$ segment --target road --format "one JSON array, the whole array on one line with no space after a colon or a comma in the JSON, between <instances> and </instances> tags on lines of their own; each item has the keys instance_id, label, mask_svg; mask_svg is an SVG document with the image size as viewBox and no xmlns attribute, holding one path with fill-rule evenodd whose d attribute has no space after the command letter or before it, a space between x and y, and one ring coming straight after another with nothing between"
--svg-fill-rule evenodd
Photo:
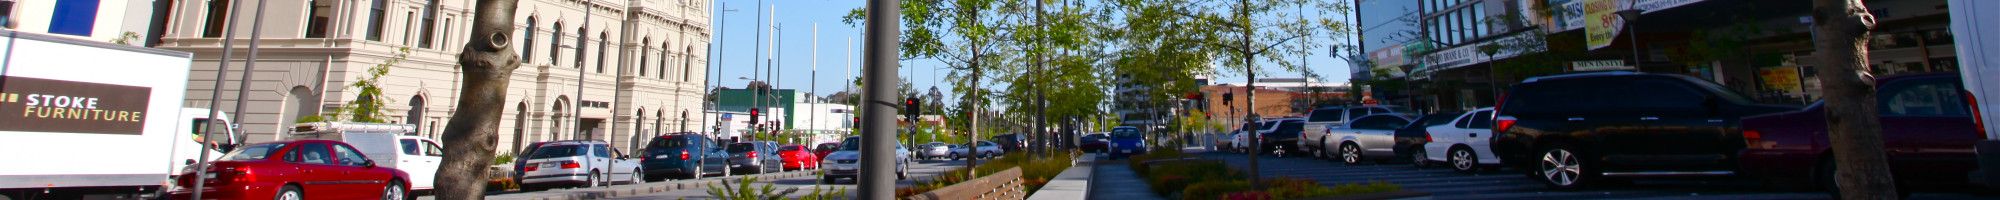
<instances>
[{"instance_id":1,"label":"road","mask_svg":"<svg viewBox=\"0 0 2000 200\"><path fill-rule=\"evenodd\" d=\"M1523 176L1522 172L1507 169L1477 174L1461 174L1443 167L1417 168L1408 164L1367 164L1355 166L1344 166L1336 161L1297 157L1280 158L1271 156L1259 157L1260 173L1266 177L1281 176L1310 179L1325 184L1364 183L1375 181L1384 181L1399 185L1405 189L1433 193L1435 199L1686 199L1694 198L1713 199L1825 199L1830 198L1826 193L1807 191L1779 191L1765 186L1762 182L1744 178L1639 179L1628 185L1612 186L1574 191L1559 191L1548 189L1541 183ZM1912 194L1911 199L1996 199L2000 196L1959 193L1919 193ZM1238 168L1247 168L1247 159L1245 155L1211 152L1198 154L1206 158L1223 160Z\"/></svg>"},{"instance_id":2,"label":"road","mask_svg":"<svg viewBox=\"0 0 2000 200\"><path fill-rule=\"evenodd\" d=\"M829 191L834 190L844 191L851 198L859 194L855 189L854 180L850 179L843 180L836 184L820 184L816 175L772 180L762 180L752 184L752 188L759 188L770 185L776 192L796 188L800 190L787 197L797 198L810 193L814 187L819 187ZM965 161L961 160L957 161L943 160L939 161L921 161L914 163L909 170L910 178L896 182L899 187L908 186L922 180L928 180L933 176L942 172L964 166ZM691 190L678 190L647 195L616 198L610 198L617 200L648 200L663 199L667 200L680 199L716 199L707 193L707 188Z\"/></svg>"}]
</instances>

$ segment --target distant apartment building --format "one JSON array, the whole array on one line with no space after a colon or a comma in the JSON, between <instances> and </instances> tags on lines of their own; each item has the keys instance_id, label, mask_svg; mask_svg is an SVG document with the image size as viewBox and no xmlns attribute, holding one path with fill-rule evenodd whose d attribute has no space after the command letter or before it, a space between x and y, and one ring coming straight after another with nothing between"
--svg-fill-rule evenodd
<instances>
[{"instance_id":1,"label":"distant apartment building","mask_svg":"<svg viewBox=\"0 0 2000 200\"><path fill-rule=\"evenodd\" d=\"M211 101L220 100L222 110L244 113L241 123L250 143L284 139L284 131L301 117L319 115L354 101L386 101L389 122L417 125L420 136L437 138L455 109L464 81L457 61L470 32L473 1L413 0L305 0L271 1L185 0L165 2L167 15L157 48L191 52L195 54L187 107L207 107ZM511 45L522 63L509 78L499 140L503 155L518 150L525 142L578 139L603 140L629 152L651 137L700 126L711 30L709 1L613 0L605 1L522 0L516 10ZM265 2L255 69L249 88L236 87L245 66L257 2ZM361 96L349 85L367 77L368 68L394 62L380 82L381 96ZM219 100L211 97L215 89L217 66L223 63L223 38L233 35L235 39ZM250 90L244 110L233 110L238 89ZM235 20L236 31L225 29L230 20Z\"/></svg>"}]
</instances>

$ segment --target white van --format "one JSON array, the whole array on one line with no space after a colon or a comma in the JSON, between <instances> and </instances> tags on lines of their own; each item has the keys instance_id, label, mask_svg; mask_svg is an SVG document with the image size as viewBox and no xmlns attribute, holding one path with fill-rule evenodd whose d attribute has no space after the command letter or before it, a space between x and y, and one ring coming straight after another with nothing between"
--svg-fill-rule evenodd
<instances>
[{"instance_id":1,"label":"white van","mask_svg":"<svg viewBox=\"0 0 2000 200\"><path fill-rule=\"evenodd\" d=\"M412 191L431 190L434 186L436 173L439 168L443 153L440 143L431 139L409 135L416 131L415 125L401 124L337 122L312 122L295 125L288 136L295 140L331 140L344 142L356 148L369 158L375 159L378 166L398 169L408 173Z\"/></svg>"}]
</instances>

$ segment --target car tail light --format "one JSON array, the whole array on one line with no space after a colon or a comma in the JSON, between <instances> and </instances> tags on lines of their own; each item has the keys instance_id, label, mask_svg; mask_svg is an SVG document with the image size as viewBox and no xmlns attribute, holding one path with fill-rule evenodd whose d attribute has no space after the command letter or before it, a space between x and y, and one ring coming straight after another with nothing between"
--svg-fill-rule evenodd
<instances>
[{"instance_id":1,"label":"car tail light","mask_svg":"<svg viewBox=\"0 0 2000 200\"><path fill-rule=\"evenodd\" d=\"M753 160L757 158L758 151L748 151L747 154L746 154L748 159L752 159Z\"/></svg>"},{"instance_id":2,"label":"car tail light","mask_svg":"<svg viewBox=\"0 0 2000 200\"><path fill-rule=\"evenodd\" d=\"M535 171L539 169L539 165L537 164L531 164L526 166L525 166L523 171Z\"/></svg>"},{"instance_id":3,"label":"car tail light","mask_svg":"<svg viewBox=\"0 0 2000 200\"><path fill-rule=\"evenodd\" d=\"M251 176L251 171L249 168L229 167L222 167L220 168L213 168L204 174L202 178L213 183L220 184L225 184L235 182L249 182L254 181L254 177Z\"/></svg>"},{"instance_id":4,"label":"car tail light","mask_svg":"<svg viewBox=\"0 0 2000 200\"><path fill-rule=\"evenodd\" d=\"M561 168L564 169L570 169L581 168L580 164L574 161L563 161L561 164Z\"/></svg>"},{"instance_id":5,"label":"car tail light","mask_svg":"<svg viewBox=\"0 0 2000 200\"><path fill-rule=\"evenodd\" d=\"M1430 133L1426 132L1424 134L1424 142L1429 143L1427 142L1432 142L1434 141Z\"/></svg>"},{"instance_id":6,"label":"car tail light","mask_svg":"<svg viewBox=\"0 0 2000 200\"><path fill-rule=\"evenodd\" d=\"M1517 119L1511 116L1498 116L1494 121L1495 125L1493 130L1494 134L1503 134L1513 126L1517 121Z\"/></svg>"},{"instance_id":7,"label":"car tail light","mask_svg":"<svg viewBox=\"0 0 2000 200\"><path fill-rule=\"evenodd\" d=\"M682 160L688 160L690 159L690 155L688 151L684 150L682 150L679 155L679 158Z\"/></svg>"},{"instance_id":8,"label":"car tail light","mask_svg":"<svg viewBox=\"0 0 2000 200\"><path fill-rule=\"evenodd\" d=\"M1742 131L1742 136L1746 142L1746 147L1755 149L1761 147L1757 144L1761 142L1761 132L1756 130L1746 130L1748 129Z\"/></svg>"},{"instance_id":9,"label":"car tail light","mask_svg":"<svg viewBox=\"0 0 2000 200\"><path fill-rule=\"evenodd\" d=\"M1962 91L1965 101L1970 107L1973 118L1974 125L1982 137L1986 136L1986 128L1983 122L1983 117L1976 97L1971 94L1970 92ZM1995 139L1993 138L1985 138L1988 139Z\"/></svg>"}]
</instances>

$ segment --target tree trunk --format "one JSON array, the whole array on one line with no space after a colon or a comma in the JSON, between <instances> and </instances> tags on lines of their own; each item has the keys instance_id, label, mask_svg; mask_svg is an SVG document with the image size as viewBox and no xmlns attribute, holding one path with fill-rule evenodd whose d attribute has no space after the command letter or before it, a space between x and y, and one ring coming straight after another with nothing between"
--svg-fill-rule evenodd
<instances>
[{"instance_id":1,"label":"tree trunk","mask_svg":"<svg viewBox=\"0 0 2000 200\"><path fill-rule=\"evenodd\" d=\"M505 94L511 72L519 67L519 58L511 48L513 20L518 4L517 0L477 0L471 36L459 56L459 63L464 70L464 85L452 117L445 128L445 132L442 138L446 144L443 160L436 176L435 196L439 199L482 199L487 178L488 166L492 163L497 141L498 128L505 105Z\"/></svg>"},{"instance_id":2,"label":"tree trunk","mask_svg":"<svg viewBox=\"0 0 2000 200\"><path fill-rule=\"evenodd\" d=\"M1898 198L1893 178L1889 172L1882 140L1880 121L1877 115L1875 82L1867 67L1867 44L1871 30L1874 26L1874 19L1860 0L1815 0L1813 13L1816 49L1821 60L1817 76L1821 79L1833 156L1838 189L1829 191L1845 199L1853 200L1870 199L1894 199Z\"/></svg>"}]
</instances>

